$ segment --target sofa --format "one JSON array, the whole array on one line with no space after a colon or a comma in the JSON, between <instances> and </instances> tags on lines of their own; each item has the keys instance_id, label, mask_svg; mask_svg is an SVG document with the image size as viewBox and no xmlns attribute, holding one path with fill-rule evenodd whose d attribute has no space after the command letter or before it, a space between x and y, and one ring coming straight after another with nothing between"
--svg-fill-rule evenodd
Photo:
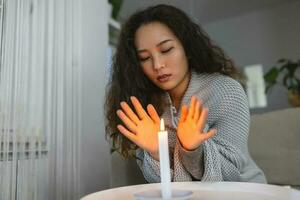
<instances>
[{"instance_id":1,"label":"sofa","mask_svg":"<svg viewBox=\"0 0 300 200\"><path fill-rule=\"evenodd\" d=\"M249 147L249 151L252 157L260 168L264 171L268 181L271 184L290 186L297 189L300 189L300 108L289 108L287 109L280 110L259 114L251 115L251 123L248 143ZM117 187L129 185L142 184L146 182L134 159L124 160L119 154L115 153L111 157L111 187Z\"/></svg>"},{"instance_id":2,"label":"sofa","mask_svg":"<svg viewBox=\"0 0 300 200\"><path fill-rule=\"evenodd\" d=\"M300 108L289 108L287 109L279 110L251 116L251 121L249 139L248 141L250 154L257 164L265 173L268 183L279 185L287 185L300 190Z\"/></svg>"}]
</instances>

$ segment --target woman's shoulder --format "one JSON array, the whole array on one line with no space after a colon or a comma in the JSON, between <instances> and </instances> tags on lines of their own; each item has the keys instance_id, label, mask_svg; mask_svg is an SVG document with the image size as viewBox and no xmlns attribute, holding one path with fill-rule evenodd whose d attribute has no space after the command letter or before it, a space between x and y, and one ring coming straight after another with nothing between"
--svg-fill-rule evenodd
<instances>
[{"instance_id":1,"label":"woman's shoulder","mask_svg":"<svg viewBox=\"0 0 300 200\"><path fill-rule=\"evenodd\" d=\"M196 75L197 82L201 82L202 84L199 85L205 85L205 87L210 89L211 90L216 90L220 92L228 91L244 91L244 90L241 84L236 80L228 76L218 73L212 73L210 74L206 73L202 73Z\"/></svg>"},{"instance_id":2,"label":"woman's shoulder","mask_svg":"<svg viewBox=\"0 0 300 200\"><path fill-rule=\"evenodd\" d=\"M233 110L237 112L243 113L248 115L249 109L247 97L245 92L241 84L236 80L228 76L218 73L214 73L212 74L200 74L197 76L207 83L205 87L195 93L196 96L203 100L205 105L209 108L211 113L215 112L221 108L226 111Z\"/></svg>"},{"instance_id":3,"label":"woman's shoulder","mask_svg":"<svg viewBox=\"0 0 300 200\"><path fill-rule=\"evenodd\" d=\"M200 74L194 74L194 79L193 84L198 85L198 88L197 93L201 94L206 93L207 97L214 97L219 99L222 98L228 99L229 98L234 98L239 97L245 99L246 95L244 90L241 84L236 80L228 76L218 73L214 73L210 74L206 73L202 73Z\"/></svg>"}]
</instances>

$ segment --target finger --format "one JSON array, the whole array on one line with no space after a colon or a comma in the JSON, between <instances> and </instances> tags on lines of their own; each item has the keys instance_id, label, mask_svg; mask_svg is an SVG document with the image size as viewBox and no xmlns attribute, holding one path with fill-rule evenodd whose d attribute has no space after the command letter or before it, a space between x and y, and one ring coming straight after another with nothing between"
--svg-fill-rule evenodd
<instances>
[{"instance_id":1,"label":"finger","mask_svg":"<svg viewBox=\"0 0 300 200\"><path fill-rule=\"evenodd\" d=\"M127 116L122 110L118 110L117 113L118 116L123 122L130 131L135 132L136 128L136 126L132 121L131 119L127 117Z\"/></svg>"},{"instance_id":2,"label":"finger","mask_svg":"<svg viewBox=\"0 0 300 200\"><path fill-rule=\"evenodd\" d=\"M198 99L196 102L195 109L195 113L193 117L194 120L198 121L200 114L200 108L201 110L200 106L200 102Z\"/></svg>"},{"instance_id":3,"label":"finger","mask_svg":"<svg viewBox=\"0 0 300 200\"><path fill-rule=\"evenodd\" d=\"M137 144L137 136L133 133L127 130L124 126L120 125L117 126L117 127L120 132L126 137L134 143Z\"/></svg>"},{"instance_id":4,"label":"finger","mask_svg":"<svg viewBox=\"0 0 300 200\"><path fill-rule=\"evenodd\" d=\"M197 126L198 130L202 132L204 128L206 120L207 120L208 114L208 108L203 108L199 118L197 122Z\"/></svg>"},{"instance_id":5,"label":"finger","mask_svg":"<svg viewBox=\"0 0 300 200\"><path fill-rule=\"evenodd\" d=\"M152 120L156 123L160 123L160 118L153 105L151 104L150 103L147 107L147 110Z\"/></svg>"},{"instance_id":6,"label":"finger","mask_svg":"<svg viewBox=\"0 0 300 200\"><path fill-rule=\"evenodd\" d=\"M131 99L133 106L134 106L139 118L142 119L146 118L148 116L146 112L143 108L142 106L136 97L133 96L129 98Z\"/></svg>"},{"instance_id":7,"label":"finger","mask_svg":"<svg viewBox=\"0 0 300 200\"><path fill-rule=\"evenodd\" d=\"M188 111L188 107L185 105L183 105L181 109L181 116L179 122L179 123L184 122L186 120Z\"/></svg>"},{"instance_id":8,"label":"finger","mask_svg":"<svg viewBox=\"0 0 300 200\"><path fill-rule=\"evenodd\" d=\"M195 96L192 96L189 108L188 112L188 116L186 117L192 118L194 115L195 106L196 100Z\"/></svg>"},{"instance_id":9,"label":"finger","mask_svg":"<svg viewBox=\"0 0 300 200\"><path fill-rule=\"evenodd\" d=\"M122 102L120 103L121 107L129 118L137 125L139 121L139 118L137 116L126 102Z\"/></svg>"},{"instance_id":10,"label":"finger","mask_svg":"<svg viewBox=\"0 0 300 200\"><path fill-rule=\"evenodd\" d=\"M215 129L211 129L209 132L200 134L200 136L199 134L200 140L204 141L207 140L212 137L217 133L217 130Z\"/></svg>"}]
</instances>

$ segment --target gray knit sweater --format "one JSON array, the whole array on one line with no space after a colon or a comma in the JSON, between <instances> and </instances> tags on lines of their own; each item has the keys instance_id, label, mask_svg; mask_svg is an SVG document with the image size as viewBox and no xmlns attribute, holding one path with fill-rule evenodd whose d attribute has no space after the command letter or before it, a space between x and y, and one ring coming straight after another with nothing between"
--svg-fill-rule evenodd
<instances>
[{"instance_id":1,"label":"gray knit sweater","mask_svg":"<svg viewBox=\"0 0 300 200\"><path fill-rule=\"evenodd\" d=\"M265 176L250 157L247 144L250 120L249 109L247 99L243 89L239 83L230 77L222 75L218 73L212 74L198 74L192 72L189 85L182 100L181 105L185 104L188 105L193 94L203 101L204 106L209 108L208 118L206 124L205 131L213 128L217 128L217 134L213 137L204 142L195 151L186 151L180 144L176 135L177 126L181 113L172 106L170 96L166 95L167 100L170 102L170 106L165 109L162 117L164 118L169 137L169 144L171 171L171 175L172 181L191 181L195 180L208 181L236 181L266 183ZM160 182L160 177L159 162L152 158L151 154L141 149L137 149L137 155L142 161L137 160L138 165L142 171L145 178L148 182Z\"/></svg>"}]
</instances>

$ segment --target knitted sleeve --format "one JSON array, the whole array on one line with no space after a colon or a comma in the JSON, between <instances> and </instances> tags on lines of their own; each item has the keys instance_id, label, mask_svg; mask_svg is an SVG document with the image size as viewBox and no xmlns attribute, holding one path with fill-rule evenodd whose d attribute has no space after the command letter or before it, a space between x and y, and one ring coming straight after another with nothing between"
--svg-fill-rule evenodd
<instances>
[{"instance_id":1,"label":"knitted sleeve","mask_svg":"<svg viewBox=\"0 0 300 200\"><path fill-rule=\"evenodd\" d=\"M210 123L211 128L217 128L217 134L212 138L203 143L204 157L204 173L202 179L204 181L239 181L241 172L247 163L248 159L247 154L247 144L250 119L249 109L247 99L244 90L238 82L228 78L221 82L216 82L214 86L215 91L213 92L216 94L211 97L216 99L211 107L210 111L211 119L213 119Z\"/></svg>"},{"instance_id":2,"label":"knitted sleeve","mask_svg":"<svg viewBox=\"0 0 300 200\"><path fill-rule=\"evenodd\" d=\"M204 163L203 145L201 145L196 149L192 151L189 151L185 149L180 144L179 153L179 157L185 168L189 173L194 180L201 180L203 173Z\"/></svg>"},{"instance_id":3,"label":"knitted sleeve","mask_svg":"<svg viewBox=\"0 0 300 200\"><path fill-rule=\"evenodd\" d=\"M149 182L152 183L156 183L161 181L160 174L160 162L156 160L146 151L142 149L137 149L136 152L137 157L141 160L137 160L137 163L143 174L145 179ZM173 171L174 170L170 169L171 173L171 177L173 177Z\"/></svg>"}]
</instances>

